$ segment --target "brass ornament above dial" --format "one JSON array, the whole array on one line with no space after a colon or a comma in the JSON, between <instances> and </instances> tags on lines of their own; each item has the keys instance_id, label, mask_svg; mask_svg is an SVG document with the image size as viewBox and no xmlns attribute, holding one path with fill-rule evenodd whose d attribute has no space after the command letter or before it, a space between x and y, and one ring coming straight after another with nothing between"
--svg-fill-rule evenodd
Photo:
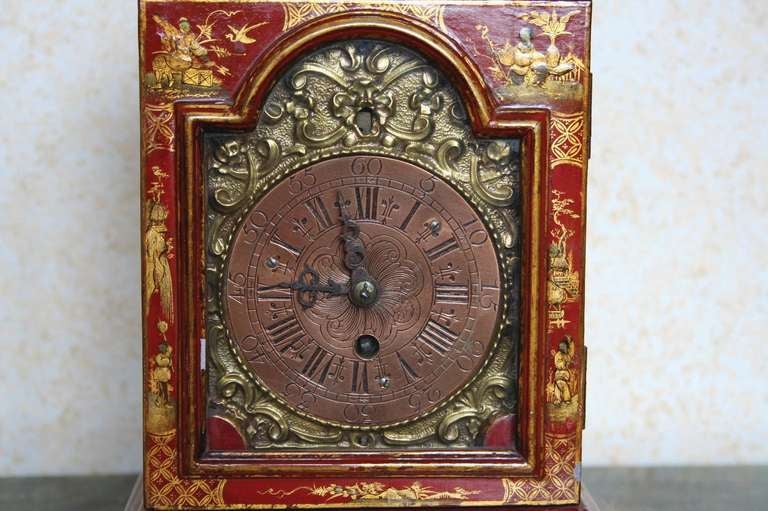
<instances>
[{"instance_id":1,"label":"brass ornament above dial","mask_svg":"<svg viewBox=\"0 0 768 511\"><path fill-rule=\"evenodd\" d=\"M230 242L221 289L225 326L251 376L280 401L308 417L344 428L375 428L406 422L426 414L469 384L483 367L498 337L501 296L501 269L492 238L475 209L449 184L415 165L389 157L347 156L325 160L297 172L305 187L295 188L289 178L277 183L244 214Z\"/></svg>"}]
</instances>

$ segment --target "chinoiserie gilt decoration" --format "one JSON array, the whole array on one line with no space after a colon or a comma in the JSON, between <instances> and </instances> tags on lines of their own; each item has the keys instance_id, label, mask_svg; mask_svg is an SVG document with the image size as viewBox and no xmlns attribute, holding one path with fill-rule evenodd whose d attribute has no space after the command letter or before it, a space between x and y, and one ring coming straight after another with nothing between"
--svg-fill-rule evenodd
<instances>
[{"instance_id":1,"label":"chinoiserie gilt decoration","mask_svg":"<svg viewBox=\"0 0 768 511\"><path fill-rule=\"evenodd\" d=\"M569 241L577 231L571 222L580 218L573 208L574 200L565 196L561 190L553 190L551 202L552 220L554 226L551 231L552 241L549 250L549 271L548 284L549 322L550 328L562 328L573 320L567 317L564 305L577 299L579 291L579 273L574 267L572 250L569 246Z\"/></svg>"},{"instance_id":2,"label":"chinoiserie gilt decoration","mask_svg":"<svg viewBox=\"0 0 768 511\"><path fill-rule=\"evenodd\" d=\"M552 149L553 155L552 166L556 166L564 163L579 165L584 162L585 154L583 142L585 126L585 117L583 113L564 114L559 112L553 112L551 135L552 139Z\"/></svg>"},{"instance_id":3,"label":"chinoiserie gilt decoration","mask_svg":"<svg viewBox=\"0 0 768 511\"><path fill-rule=\"evenodd\" d=\"M544 501L557 505L568 504L574 502L578 495L580 484L573 469L578 460L578 455L575 446L575 435L545 435L545 470L547 477L544 481L539 481L527 479L503 479L504 493L503 503L521 505L536 505Z\"/></svg>"},{"instance_id":4,"label":"chinoiserie gilt decoration","mask_svg":"<svg viewBox=\"0 0 768 511\"><path fill-rule=\"evenodd\" d=\"M590 130L590 1L471 2L376 0L140 0L141 194L144 456L142 483L145 509L404 508L529 508L581 511L581 431L584 425L586 349L583 336L585 199Z\"/></svg>"},{"instance_id":5,"label":"chinoiserie gilt decoration","mask_svg":"<svg viewBox=\"0 0 768 511\"><path fill-rule=\"evenodd\" d=\"M552 358L554 367L550 368L546 389L547 404L550 415L557 420L565 420L576 417L578 405L578 380L574 371L575 365L575 345L570 336L565 336L560 342L557 349L551 351Z\"/></svg>"},{"instance_id":6,"label":"chinoiserie gilt decoration","mask_svg":"<svg viewBox=\"0 0 768 511\"><path fill-rule=\"evenodd\" d=\"M186 508L201 509L208 509L221 508L225 505L224 492L226 481L213 479L209 480L203 479L188 480L178 477L178 453L175 447L176 436L174 432L160 434L150 434L148 451L145 459L153 475L149 480L147 487L149 498L144 504L159 509L182 509Z\"/></svg>"},{"instance_id":7,"label":"chinoiserie gilt decoration","mask_svg":"<svg viewBox=\"0 0 768 511\"><path fill-rule=\"evenodd\" d=\"M256 130L243 135L212 133L205 144L209 207L208 217L209 331L213 409L238 425L251 448L298 447L464 447L476 445L489 418L509 414L515 402L516 339L517 319L507 313L518 308L513 287L519 267L516 241L519 236L519 142L515 140L482 140L472 136L460 98L439 71L422 58L400 46L376 41L359 41L331 45L299 61L270 93ZM380 295L377 304L366 308L347 296L359 269L349 263L349 244L363 246L372 289ZM382 351L369 362L351 349L350 335L371 335ZM226 316L247 303L243 315L259 327ZM347 235L339 226L343 218L356 218ZM443 370L455 356L459 373ZM264 255L256 261L250 255L255 244ZM274 222L286 226L275 233L267 233ZM456 249L466 257L441 257ZM341 234L347 243L336 243Z\"/></svg>"},{"instance_id":8,"label":"chinoiserie gilt decoration","mask_svg":"<svg viewBox=\"0 0 768 511\"><path fill-rule=\"evenodd\" d=\"M168 324L174 321L174 307L171 266L174 256L174 239L168 235L168 219L169 211L164 198L168 174L158 166L153 166L151 170L153 179L148 183L147 198L144 205L145 229L144 237L145 271L144 316L148 316L154 303L158 311L156 324L151 326L161 336L161 341L149 361L148 395L146 400L147 414L146 428L153 433L165 433L175 428L176 406L172 393L174 389L172 381L173 361L173 348L167 338Z\"/></svg>"},{"instance_id":9,"label":"chinoiserie gilt decoration","mask_svg":"<svg viewBox=\"0 0 768 511\"><path fill-rule=\"evenodd\" d=\"M339 0L328 0L326 1L294 2L287 2L282 4L284 11L284 31L292 28L311 19L324 15L344 12L354 6L375 7L384 11L394 12L410 16L422 21L433 23L441 29L445 29L443 18L444 6L401 2L380 2L369 0L353 0L349 1Z\"/></svg>"},{"instance_id":10,"label":"chinoiserie gilt decoration","mask_svg":"<svg viewBox=\"0 0 768 511\"><path fill-rule=\"evenodd\" d=\"M446 501L450 502L467 500L469 496L474 495L480 492L467 490L461 487L456 487L451 490L439 490L414 482L409 485L395 486L377 482L361 482L350 485L300 486L287 490L266 489L263 493L283 499L300 491L309 495L320 497L327 503L332 503L341 499L349 499L375 503L376 501L397 502L404 503L424 501L433 502Z\"/></svg>"},{"instance_id":11,"label":"chinoiserie gilt decoration","mask_svg":"<svg viewBox=\"0 0 768 511\"><path fill-rule=\"evenodd\" d=\"M568 24L579 11L573 10L563 13L553 8L552 12L534 10L516 15L527 23L517 32L517 41L497 39L486 24L478 24L476 28L485 47L473 44L473 52L488 63L488 68L494 79L502 84L496 91L502 98L545 98L549 94L559 97L579 97L584 93L582 84L586 68L583 61L571 50L564 56L557 40L574 34L568 30ZM546 37L549 43L545 50L541 51L543 45L537 45L537 38Z\"/></svg>"},{"instance_id":12,"label":"chinoiserie gilt decoration","mask_svg":"<svg viewBox=\"0 0 768 511\"><path fill-rule=\"evenodd\" d=\"M150 197L146 202L145 208L146 224L146 230L144 238L145 254L145 279L146 287L144 309L146 315L153 297L158 296L163 316L169 320L173 318L173 296L170 265L169 260L173 258L173 239L167 236L167 225L168 209L161 199L165 192L164 181L169 175L158 167L153 167L154 179L148 191Z\"/></svg>"},{"instance_id":13,"label":"chinoiserie gilt decoration","mask_svg":"<svg viewBox=\"0 0 768 511\"><path fill-rule=\"evenodd\" d=\"M157 322L156 328L163 340L159 345L155 354L149 359L149 392L146 405L148 410L146 428L154 434L166 434L175 430L176 402L172 394L175 389L173 385L174 357L173 348L168 342L166 334L169 326L167 322L161 320Z\"/></svg>"},{"instance_id":14,"label":"chinoiserie gilt decoration","mask_svg":"<svg viewBox=\"0 0 768 511\"><path fill-rule=\"evenodd\" d=\"M148 154L157 151L173 151L175 134L172 126L173 108L171 103L164 103L162 104L147 104L144 108L145 127L144 131L145 147L145 152Z\"/></svg>"},{"instance_id":15,"label":"chinoiserie gilt decoration","mask_svg":"<svg viewBox=\"0 0 768 511\"><path fill-rule=\"evenodd\" d=\"M213 94L221 87L223 77L231 76L230 70L223 62L233 57L242 56L246 46L255 43L254 32L268 21L250 21L243 15L242 10L228 10L218 9L212 11L202 20L193 24L188 17L184 16L174 20L156 14L152 19L158 28L157 34L161 43L161 49L155 52L151 61L151 72L145 77L145 83L150 89L166 91L171 95L186 95L205 96Z\"/></svg>"}]
</instances>

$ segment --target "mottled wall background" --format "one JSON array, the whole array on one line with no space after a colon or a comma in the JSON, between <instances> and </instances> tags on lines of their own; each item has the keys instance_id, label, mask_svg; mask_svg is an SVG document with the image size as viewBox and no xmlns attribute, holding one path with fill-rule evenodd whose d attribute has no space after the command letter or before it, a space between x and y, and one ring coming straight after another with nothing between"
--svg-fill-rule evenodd
<instances>
[{"instance_id":1,"label":"mottled wall background","mask_svg":"<svg viewBox=\"0 0 768 511\"><path fill-rule=\"evenodd\" d=\"M596 1L593 33L594 125L589 194L586 336L590 351L584 462L592 464L768 463L768 401L766 332L768 328L768 106L765 72L768 50L764 24L768 16L768 1ZM112 0L108 6L95 0L44 2L4 0L0 9L0 111L0 361L0 474L134 472L140 469L140 354L137 29L135 1Z\"/></svg>"}]
</instances>

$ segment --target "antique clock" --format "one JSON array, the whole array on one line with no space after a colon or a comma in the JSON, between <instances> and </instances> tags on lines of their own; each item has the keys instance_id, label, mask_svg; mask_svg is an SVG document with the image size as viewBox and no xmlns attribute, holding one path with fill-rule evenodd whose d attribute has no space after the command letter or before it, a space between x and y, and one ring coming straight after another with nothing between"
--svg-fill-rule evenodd
<instances>
[{"instance_id":1,"label":"antique clock","mask_svg":"<svg viewBox=\"0 0 768 511\"><path fill-rule=\"evenodd\" d=\"M144 373L144 506L148 509L234 509L300 507L490 507L582 509L580 473L586 351L583 340L584 207L590 95L588 1L465 2L285 1L140 1L140 36L142 133Z\"/></svg>"}]
</instances>

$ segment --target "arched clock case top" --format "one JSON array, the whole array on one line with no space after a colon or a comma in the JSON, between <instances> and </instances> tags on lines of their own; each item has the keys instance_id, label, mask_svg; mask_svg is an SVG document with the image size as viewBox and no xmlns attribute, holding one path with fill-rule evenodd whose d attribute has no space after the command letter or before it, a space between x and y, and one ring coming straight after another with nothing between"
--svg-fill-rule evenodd
<instances>
[{"instance_id":1,"label":"arched clock case top","mask_svg":"<svg viewBox=\"0 0 768 511\"><path fill-rule=\"evenodd\" d=\"M535 474L540 472L542 361L537 355L543 333L544 259L541 243L543 225L541 197L547 171L547 110L496 108L477 71L449 39L415 23L379 13L312 21L269 51L259 72L249 74L233 104L178 103L181 207L194 213L182 226L178 242L188 248L182 261L180 324L189 324L182 356L190 368L206 363L209 379L196 372L183 376L181 425L187 433L182 466L192 474L344 473L344 466L369 459L363 469L379 473L460 474L472 470L485 474ZM391 369L400 367L396 382L391 372L366 380L388 397L395 382L407 387L420 373L392 340L399 338L388 330L401 324L413 341L431 327L438 340L430 351L450 350L459 339L471 344L470 310L494 305L496 313L481 316L479 356L469 361L466 378L425 387L424 399L434 398L427 408L404 412L404 406L369 408L366 421L355 415L372 405L349 392L336 393L337 407L308 405L302 396L318 392L320 375L326 382L334 357L356 358L353 345L338 335L339 347L316 343L294 361L264 351L251 336L272 336L270 345L295 339L275 334L274 311L287 304L297 311L294 319L304 333L315 328L317 339L330 339L346 327L357 337L373 332ZM399 209L386 218L405 223L408 193L427 178L452 204L434 207L411 232L354 215L371 260L379 272L386 257L396 258L403 268L423 269L391 278L376 274L370 279L381 288L381 301L360 316L331 324L326 318L350 299L333 286L355 284L350 275L344 276L342 245L333 246L330 223L339 220L318 208L333 208L333 196L354 198L361 188L378 188L397 197ZM441 247L472 255L460 261L473 276L453 287L449 298L465 304L455 331L433 309ZM236 452L206 452L202 442L206 413L213 409L240 422L247 447ZM505 413L518 416L514 446L483 449L477 431ZM412 281L425 296L413 303L431 304L425 312L406 311L409 296L393 301L405 309L388 310L385 303L398 278ZM341 172L339 164L353 168L356 162L384 161L381 174ZM432 221L444 226L424 249L415 241ZM281 296L259 308L246 306L258 298L260 282L265 292ZM267 375L256 367L268 358L284 367ZM272 194L285 194L267 213L258 204ZM287 377L292 373L306 385L294 396ZM290 269L282 278L262 279L288 263ZM312 184L305 177L318 167L328 171ZM246 255L231 255L250 242L261 246ZM207 340L208 354L192 348L202 335ZM228 314L242 303L246 304L234 323ZM353 364L338 374L354 380ZM308 252L295 246L296 235L304 238ZM230 272L236 259L244 271ZM435 364L434 381L444 378ZM473 236L482 250L472 252ZM454 353L452 363L470 351ZM376 206L386 209L386 196ZM306 215L291 214L299 206ZM419 449L431 451L427 460Z\"/></svg>"}]
</instances>

